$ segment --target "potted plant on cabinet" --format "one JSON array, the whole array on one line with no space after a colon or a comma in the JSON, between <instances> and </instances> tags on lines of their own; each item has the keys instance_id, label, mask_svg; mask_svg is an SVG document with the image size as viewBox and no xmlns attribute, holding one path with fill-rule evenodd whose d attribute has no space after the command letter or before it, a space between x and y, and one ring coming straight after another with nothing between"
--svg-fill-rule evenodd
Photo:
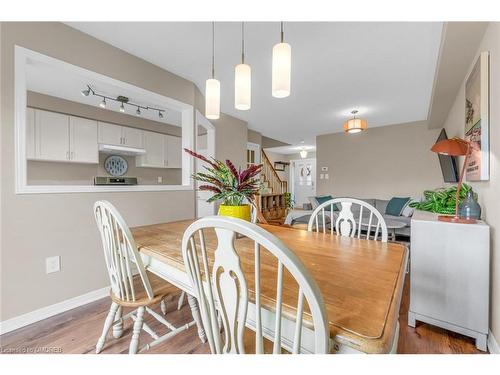
<instances>
[{"instance_id":1,"label":"potted plant on cabinet","mask_svg":"<svg viewBox=\"0 0 500 375\"><path fill-rule=\"evenodd\" d=\"M209 203L219 200L223 201L219 208L218 214L222 216L228 216L238 218L249 221L251 220L251 209L250 204L255 205L254 198L259 192L259 178L257 177L261 170L262 165L253 165L242 171L237 169L230 160L226 160L225 163L215 159L210 160L202 155L188 149L184 149L187 153L200 160L206 163L204 166L205 172L198 172L192 175L193 179L203 183L198 189L204 191L209 191L215 194L206 201Z\"/></svg>"}]
</instances>

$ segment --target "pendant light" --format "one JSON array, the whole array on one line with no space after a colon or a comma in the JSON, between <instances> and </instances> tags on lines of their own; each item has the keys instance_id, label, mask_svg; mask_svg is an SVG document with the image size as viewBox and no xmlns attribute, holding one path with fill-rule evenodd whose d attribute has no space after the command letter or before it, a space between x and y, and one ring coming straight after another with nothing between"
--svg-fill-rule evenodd
<instances>
[{"instance_id":1,"label":"pendant light","mask_svg":"<svg viewBox=\"0 0 500 375\"><path fill-rule=\"evenodd\" d=\"M212 74L211 78L206 80L205 97L205 117L208 119L219 119L220 115L220 83L215 77L215 22L212 22Z\"/></svg>"},{"instance_id":2,"label":"pendant light","mask_svg":"<svg viewBox=\"0 0 500 375\"><path fill-rule=\"evenodd\" d=\"M278 98L288 97L290 95L291 75L291 47L288 43L284 43L283 21L280 25L281 31L281 42L275 45L272 52L272 96Z\"/></svg>"},{"instance_id":3,"label":"pendant light","mask_svg":"<svg viewBox=\"0 0 500 375\"><path fill-rule=\"evenodd\" d=\"M346 121L343 125L344 132L352 134L361 132L367 129L367 121L363 119L357 118L356 119L357 110L350 111L353 116L353 118Z\"/></svg>"},{"instance_id":4,"label":"pendant light","mask_svg":"<svg viewBox=\"0 0 500 375\"><path fill-rule=\"evenodd\" d=\"M100 103L99 105L100 107L105 109L107 104L106 101L106 100L104 97L103 99Z\"/></svg>"},{"instance_id":5,"label":"pendant light","mask_svg":"<svg viewBox=\"0 0 500 375\"><path fill-rule=\"evenodd\" d=\"M249 65L245 64L244 35L244 22L242 22L242 28L241 32L242 36L241 55L241 64L238 64L235 68L235 108L239 110L249 110L251 107L251 69Z\"/></svg>"},{"instance_id":6,"label":"pendant light","mask_svg":"<svg viewBox=\"0 0 500 375\"><path fill-rule=\"evenodd\" d=\"M300 142L302 146L301 149L300 153L300 157L303 159L307 158L308 153L306 149L305 148L304 144L304 140L303 140Z\"/></svg>"}]
</instances>

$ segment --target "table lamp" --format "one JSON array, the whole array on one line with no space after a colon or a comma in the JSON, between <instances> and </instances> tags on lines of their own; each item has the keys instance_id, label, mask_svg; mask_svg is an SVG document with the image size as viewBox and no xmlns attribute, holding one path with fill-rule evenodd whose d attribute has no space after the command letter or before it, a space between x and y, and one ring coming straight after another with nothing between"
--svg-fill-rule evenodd
<instances>
[{"instance_id":1,"label":"table lamp","mask_svg":"<svg viewBox=\"0 0 500 375\"><path fill-rule=\"evenodd\" d=\"M442 140L436 143L432 146L431 151L439 154L453 156L465 156L458 183L456 193L455 216L439 215L437 220L441 221L457 223L470 224L476 223L476 219L470 219L460 218L458 214L459 198L463 178L470 154L473 148L472 142L456 137L455 138Z\"/></svg>"}]
</instances>

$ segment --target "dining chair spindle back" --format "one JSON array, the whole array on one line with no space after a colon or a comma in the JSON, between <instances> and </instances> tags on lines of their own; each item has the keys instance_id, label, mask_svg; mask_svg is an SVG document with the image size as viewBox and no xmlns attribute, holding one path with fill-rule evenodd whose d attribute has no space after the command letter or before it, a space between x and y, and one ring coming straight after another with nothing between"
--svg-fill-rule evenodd
<instances>
[{"instance_id":1,"label":"dining chair spindle back","mask_svg":"<svg viewBox=\"0 0 500 375\"><path fill-rule=\"evenodd\" d=\"M265 251L277 261L275 306L274 313L274 329L271 337L267 336L272 342L272 352L276 354L281 353L283 349L296 353L301 353L301 339L304 328L303 324L304 304L308 305L314 328L314 349L316 353L327 353L329 348L329 337L326 311L319 288L309 272L293 252L276 237L257 225L235 218L211 216L198 220L189 226L184 234L182 244L183 259L199 305L203 324L212 354L229 353L246 353L244 337L250 303L255 314L255 353L264 353L263 324L261 314L262 287L261 272L261 260ZM282 341L282 322L284 279L284 272L289 272L298 286L296 313L293 331L293 342L286 345ZM237 244L239 240L253 241L253 269L244 273L237 250ZM213 257L209 262L209 252L205 236L206 230L215 230L217 242ZM253 292L248 289L248 284L253 285ZM253 284L249 283L249 277L253 277ZM271 265L267 261L266 268ZM219 333L222 328L224 334Z\"/></svg>"}]
</instances>

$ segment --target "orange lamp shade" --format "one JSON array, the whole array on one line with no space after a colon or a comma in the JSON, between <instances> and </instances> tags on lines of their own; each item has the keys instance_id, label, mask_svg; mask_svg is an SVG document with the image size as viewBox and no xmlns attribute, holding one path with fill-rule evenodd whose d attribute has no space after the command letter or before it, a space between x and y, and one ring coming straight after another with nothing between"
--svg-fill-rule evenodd
<instances>
[{"instance_id":1,"label":"orange lamp shade","mask_svg":"<svg viewBox=\"0 0 500 375\"><path fill-rule=\"evenodd\" d=\"M363 131L367 129L367 121L363 119L357 118L353 118L348 120L343 124L343 126L344 132L351 133L358 133Z\"/></svg>"},{"instance_id":2,"label":"orange lamp shade","mask_svg":"<svg viewBox=\"0 0 500 375\"><path fill-rule=\"evenodd\" d=\"M454 156L462 156L467 154L468 152L469 145L468 141L458 138L454 138L450 139L446 139L436 143L432 146L431 151L440 154Z\"/></svg>"}]
</instances>

